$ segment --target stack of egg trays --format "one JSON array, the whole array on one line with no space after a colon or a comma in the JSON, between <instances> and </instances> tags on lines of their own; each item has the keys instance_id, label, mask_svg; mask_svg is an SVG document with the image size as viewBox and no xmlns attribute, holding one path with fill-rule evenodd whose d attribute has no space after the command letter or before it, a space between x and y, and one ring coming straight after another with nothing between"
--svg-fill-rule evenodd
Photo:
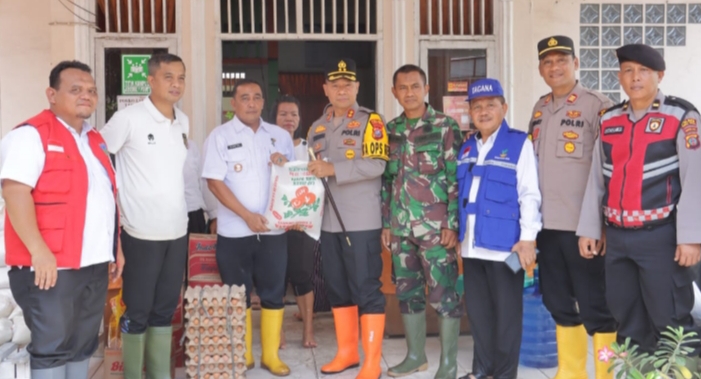
<instances>
[{"instance_id":1,"label":"stack of egg trays","mask_svg":"<svg viewBox=\"0 0 701 379\"><path fill-rule=\"evenodd\" d=\"M207 379L245 379L246 364L245 359L246 348L245 344L246 302L244 286L237 286L217 285L201 287L188 287L184 297L185 303L186 371L188 378Z\"/></svg>"}]
</instances>

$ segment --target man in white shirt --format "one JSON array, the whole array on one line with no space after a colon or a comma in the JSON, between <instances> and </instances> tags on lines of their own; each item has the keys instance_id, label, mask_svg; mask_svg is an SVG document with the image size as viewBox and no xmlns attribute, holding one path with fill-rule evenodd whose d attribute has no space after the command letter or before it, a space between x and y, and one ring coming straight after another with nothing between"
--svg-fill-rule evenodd
<instances>
[{"instance_id":1,"label":"man in white shirt","mask_svg":"<svg viewBox=\"0 0 701 379\"><path fill-rule=\"evenodd\" d=\"M31 376L35 379L87 379L89 361L99 344L98 337L108 285L108 267L114 281L119 277L125 259L118 248L116 189L115 175L102 138L86 121L94 111L97 100L97 91L89 66L77 61L63 61L53 68L50 75L50 87L45 91L51 107L11 131L2 141L2 194L6 202L5 244L7 265L11 267L8 275L13 296L21 308L32 339L27 349L31 357ZM118 265L111 264L116 256Z\"/></svg>"},{"instance_id":2,"label":"man in white shirt","mask_svg":"<svg viewBox=\"0 0 701 379\"><path fill-rule=\"evenodd\" d=\"M542 226L540 210L541 196L538 184L537 168L532 144L525 132L510 128L504 118L508 108L500 82L493 79L482 79L471 84L468 92L469 114L479 133L471 136L460 149L457 174L459 190L459 234L464 271L465 302L468 316L471 322L474 342L473 372L459 379L515 379L517 375L522 327L524 269L536 261L535 239ZM514 273L505 262L512 252L517 255L522 270Z\"/></svg>"},{"instance_id":3,"label":"man in white shirt","mask_svg":"<svg viewBox=\"0 0 701 379\"><path fill-rule=\"evenodd\" d=\"M223 282L228 285L245 285L247 301L246 334L246 364L249 369L254 367L252 348L252 321L250 303L250 294L254 282L261 301L261 339L262 351L261 366L277 376L284 376L290 373L289 367L279 359L278 352L284 309L285 276L287 264L287 238L282 231L269 231L264 214L270 190L270 164L284 165L288 160L295 160L294 146L289 133L280 127L264 122L261 117L264 101L261 84L251 80L241 80L235 85L231 103L236 115L232 120L214 129L207 140L202 177L207 179L209 188L219 201L218 215L216 260Z\"/></svg>"},{"instance_id":4,"label":"man in white shirt","mask_svg":"<svg viewBox=\"0 0 701 379\"><path fill-rule=\"evenodd\" d=\"M116 155L116 168L123 227L122 240L125 257L128 262L124 268L123 297L126 309L121 321L125 379L141 378L145 351L147 378L169 378L172 328L171 321L179 300L187 257L187 208L185 198L183 171L187 153L188 117L174 106L185 91L185 68L181 58L171 54L160 54L150 57L148 81L151 88L151 95L143 101L116 113L101 131L110 153Z\"/></svg>"}]
</instances>

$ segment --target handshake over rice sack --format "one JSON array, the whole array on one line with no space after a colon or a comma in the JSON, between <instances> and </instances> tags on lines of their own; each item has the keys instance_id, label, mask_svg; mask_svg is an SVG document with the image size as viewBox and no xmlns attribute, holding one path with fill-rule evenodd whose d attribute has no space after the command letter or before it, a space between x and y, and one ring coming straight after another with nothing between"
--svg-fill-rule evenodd
<instances>
[{"instance_id":1,"label":"handshake over rice sack","mask_svg":"<svg viewBox=\"0 0 701 379\"><path fill-rule=\"evenodd\" d=\"M273 165L271 172L271 187L269 200L265 215L268 222L268 227L272 230L286 230L301 226L302 230L315 240L319 240L323 213L324 196L325 194L323 185L320 180L308 171L308 162L294 161L281 166Z\"/></svg>"}]
</instances>

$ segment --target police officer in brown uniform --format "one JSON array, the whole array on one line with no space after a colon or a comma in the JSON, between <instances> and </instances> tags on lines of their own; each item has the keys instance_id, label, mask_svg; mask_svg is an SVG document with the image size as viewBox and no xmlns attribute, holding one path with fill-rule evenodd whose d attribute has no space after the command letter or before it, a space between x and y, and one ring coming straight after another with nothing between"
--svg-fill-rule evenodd
<instances>
[{"instance_id":1,"label":"police officer in brown uniform","mask_svg":"<svg viewBox=\"0 0 701 379\"><path fill-rule=\"evenodd\" d=\"M645 353L656 351L661 334L667 327L684 328L684 333L701 332L690 315L694 302L693 267L701 258L701 203L698 199L701 188L701 143L698 130L701 118L697 109L690 103L682 99L665 95L658 89L667 69L664 58L654 49L646 45L630 44L616 50L620 65L619 80L629 99L606 111L601 118L599 136L597 140L577 231L581 255L590 259L602 253L596 247L596 241L601 239L602 219L606 226L606 299L618 324L618 341L623 342L627 337ZM684 345L691 348L690 357L696 358L701 350L698 340ZM696 359L686 359L686 366L693 372L697 372Z\"/></svg>"},{"instance_id":2,"label":"police officer in brown uniform","mask_svg":"<svg viewBox=\"0 0 701 379\"><path fill-rule=\"evenodd\" d=\"M335 358L321 368L322 373L329 374L337 373L359 365L358 342L358 323L360 318L363 349L366 357L357 379L377 379L381 374L381 351L385 320L384 309L386 300L380 290L382 266L381 251L381 204L380 200L381 180L389 153L388 138L382 117L377 113L359 106L356 102L359 85L357 80L355 62L347 58L333 62L327 70L324 90L331 104L326 109L325 114L311 126L307 139L319 159L309 164L310 171L318 177L326 179L338 209L340 221L330 203L325 205L320 239L323 270L335 321L338 350Z\"/></svg>"},{"instance_id":3,"label":"police officer in brown uniform","mask_svg":"<svg viewBox=\"0 0 701 379\"><path fill-rule=\"evenodd\" d=\"M589 260L579 256L578 238L575 233L591 164L593 147L598 133L598 125L600 112L614 104L601 93L584 88L577 80L575 74L579 64L574 52L574 43L569 37L552 36L538 42L539 72L552 91L536 102L529 128L539 166L539 182L542 195L543 230L538 235L540 278L544 303L557 324L558 359L557 379L587 379L587 333L593 336L595 350L599 349L615 340L616 323L606 304L603 255ZM608 368L605 363L596 361L596 378L609 378Z\"/></svg>"}]
</instances>

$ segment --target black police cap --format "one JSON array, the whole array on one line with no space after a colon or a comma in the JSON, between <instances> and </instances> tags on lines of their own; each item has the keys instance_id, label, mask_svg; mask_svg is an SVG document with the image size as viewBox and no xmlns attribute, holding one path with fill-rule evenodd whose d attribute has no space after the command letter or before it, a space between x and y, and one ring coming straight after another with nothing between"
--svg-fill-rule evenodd
<instances>
[{"instance_id":1,"label":"black police cap","mask_svg":"<svg viewBox=\"0 0 701 379\"><path fill-rule=\"evenodd\" d=\"M571 38L564 36L551 36L553 37L548 37L540 41L537 46L539 59L544 57L547 53L554 52L560 52L575 55L574 44L573 40Z\"/></svg>"},{"instance_id":2,"label":"black police cap","mask_svg":"<svg viewBox=\"0 0 701 379\"><path fill-rule=\"evenodd\" d=\"M344 58L337 61L332 62L326 69L326 78L330 81L334 81L340 79L346 79L352 81L357 81L356 70L356 63L352 59Z\"/></svg>"},{"instance_id":3,"label":"black police cap","mask_svg":"<svg viewBox=\"0 0 701 379\"><path fill-rule=\"evenodd\" d=\"M629 44L621 47L616 50L616 53L620 64L627 62L636 62L655 71L665 71L666 67L665 60L659 52L650 46L642 44Z\"/></svg>"}]
</instances>

